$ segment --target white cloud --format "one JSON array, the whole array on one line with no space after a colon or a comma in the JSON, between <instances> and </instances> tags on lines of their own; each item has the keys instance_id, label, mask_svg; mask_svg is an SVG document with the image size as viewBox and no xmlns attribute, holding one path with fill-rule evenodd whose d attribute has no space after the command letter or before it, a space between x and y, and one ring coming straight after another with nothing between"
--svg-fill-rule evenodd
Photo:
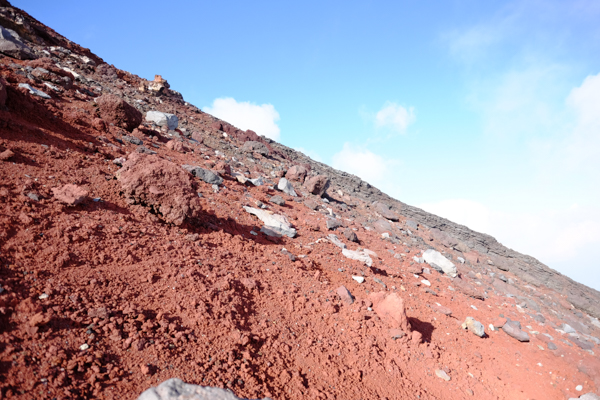
<instances>
[{"instance_id":1,"label":"white cloud","mask_svg":"<svg viewBox=\"0 0 600 400\"><path fill-rule=\"evenodd\" d=\"M473 230L480 232L488 232L490 227L490 210L483 205L477 202L465 199L449 199L436 202L422 204L417 207L436 215L441 216L453 222L461 224L466 226Z\"/></svg>"},{"instance_id":2,"label":"white cloud","mask_svg":"<svg viewBox=\"0 0 600 400\"><path fill-rule=\"evenodd\" d=\"M408 109L393 102L386 102L381 110L378 111L375 117L375 123L376 127L389 127L397 132L401 133L405 132L408 126L416 120L413 106Z\"/></svg>"},{"instance_id":3,"label":"white cloud","mask_svg":"<svg viewBox=\"0 0 600 400\"><path fill-rule=\"evenodd\" d=\"M279 140L280 134L280 129L276 123L280 118L279 114L271 104L265 104L259 105L249 102L238 102L233 98L219 98L214 100L212 106L204 107L204 111L237 127L243 130L249 129L254 131L259 135L263 135L274 140Z\"/></svg>"}]
</instances>

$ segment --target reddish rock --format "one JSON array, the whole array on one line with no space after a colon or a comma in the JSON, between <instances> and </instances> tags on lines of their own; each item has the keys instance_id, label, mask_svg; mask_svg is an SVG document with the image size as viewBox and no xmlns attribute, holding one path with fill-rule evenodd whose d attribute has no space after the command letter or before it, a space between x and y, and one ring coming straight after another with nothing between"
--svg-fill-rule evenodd
<instances>
[{"instance_id":1,"label":"reddish rock","mask_svg":"<svg viewBox=\"0 0 600 400\"><path fill-rule=\"evenodd\" d=\"M312 210L316 210L318 208L318 204L315 201L308 199L307 200L303 202L305 206Z\"/></svg>"},{"instance_id":2,"label":"reddish rock","mask_svg":"<svg viewBox=\"0 0 600 400\"><path fill-rule=\"evenodd\" d=\"M9 149L6 150L0 153L0 160L2 161L6 161L10 159L10 158L14 156L14 152L13 152Z\"/></svg>"},{"instance_id":3,"label":"reddish rock","mask_svg":"<svg viewBox=\"0 0 600 400\"><path fill-rule=\"evenodd\" d=\"M81 187L76 185L71 184L67 184L59 188L53 188L52 191L55 199L68 205L73 206L79 204L85 200L88 195L88 191Z\"/></svg>"},{"instance_id":4,"label":"reddish rock","mask_svg":"<svg viewBox=\"0 0 600 400\"><path fill-rule=\"evenodd\" d=\"M204 136L199 132L193 132L191 136L193 140L194 140L200 143L203 143L204 139Z\"/></svg>"},{"instance_id":5,"label":"reddish rock","mask_svg":"<svg viewBox=\"0 0 600 400\"><path fill-rule=\"evenodd\" d=\"M336 291L336 292L340 297L342 301L343 302L349 305L353 304L354 300L349 290L344 286L340 286Z\"/></svg>"},{"instance_id":6,"label":"reddish rock","mask_svg":"<svg viewBox=\"0 0 600 400\"><path fill-rule=\"evenodd\" d=\"M213 129L219 131L223 131L223 125L221 121L215 121L209 126Z\"/></svg>"},{"instance_id":7,"label":"reddish rock","mask_svg":"<svg viewBox=\"0 0 600 400\"><path fill-rule=\"evenodd\" d=\"M231 175L231 166L224 161L218 161L215 165L213 169L221 175Z\"/></svg>"},{"instance_id":8,"label":"reddish rock","mask_svg":"<svg viewBox=\"0 0 600 400\"><path fill-rule=\"evenodd\" d=\"M118 96L111 94L105 94L96 99L96 104L98 105L99 113L103 120L114 125L122 128L130 132L141 124L143 118L142 113Z\"/></svg>"},{"instance_id":9,"label":"reddish rock","mask_svg":"<svg viewBox=\"0 0 600 400\"><path fill-rule=\"evenodd\" d=\"M369 298L373 303L373 309L381 319L383 321L391 328L397 328L410 333L410 325L407 318L404 307L404 303L401 297L396 293L392 293L386 296L386 292L378 292L370 294Z\"/></svg>"},{"instance_id":10,"label":"reddish rock","mask_svg":"<svg viewBox=\"0 0 600 400\"><path fill-rule=\"evenodd\" d=\"M251 153L256 153L262 156L268 156L269 154L269 150L265 144L257 141L246 141L243 146L241 150L244 152Z\"/></svg>"},{"instance_id":11,"label":"reddish rock","mask_svg":"<svg viewBox=\"0 0 600 400\"><path fill-rule=\"evenodd\" d=\"M184 145L184 143L179 140L171 140L167 142L166 147L170 149L178 152L185 153L189 151L188 147Z\"/></svg>"},{"instance_id":12,"label":"reddish rock","mask_svg":"<svg viewBox=\"0 0 600 400\"><path fill-rule=\"evenodd\" d=\"M312 177L305 179L304 185L308 191L314 195L317 195L321 197L325 194L326 191L329 186L330 182L328 177L324 175L320 175Z\"/></svg>"},{"instance_id":13,"label":"reddish rock","mask_svg":"<svg viewBox=\"0 0 600 400\"><path fill-rule=\"evenodd\" d=\"M136 153L132 153L122 167L116 174L118 180L121 184L124 196L133 204L143 204L158 213L166 222L181 225L187 219L192 219L199 216L201 208L194 181L191 179L191 175L177 165L161 158L157 155L151 155Z\"/></svg>"},{"instance_id":14,"label":"reddish rock","mask_svg":"<svg viewBox=\"0 0 600 400\"><path fill-rule=\"evenodd\" d=\"M492 325L495 329L499 329L503 327L506 324L507 320L506 318L499 318L493 321Z\"/></svg>"},{"instance_id":15,"label":"reddish rock","mask_svg":"<svg viewBox=\"0 0 600 400\"><path fill-rule=\"evenodd\" d=\"M303 166L295 165L290 168L285 175L286 179L295 181L304 182L305 179L307 174L307 170Z\"/></svg>"},{"instance_id":16,"label":"reddish rock","mask_svg":"<svg viewBox=\"0 0 600 400\"><path fill-rule=\"evenodd\" d=\"M452 310L446 307L436 305L432 305L431 308L435 311L444 315L450 316L451 314L452 316Z\"/></svg>"},{"instance_id":17,"label":"reddish rock","mask_svg":"<svg viewBox=\"0 0 600 400\"><path fill-rule=\"evenodd\" d=\"M459 278L455 278L452 282L452 286L457 290L466 295L470 297L482 300L485 298L483 294L477 291L477 289L467 282Z\"/></svg>"},{"instance_id":18,"label":"reddish rock","mask_svg":"<svg viewBox=\"0 0 600 400\"><path fill-rule=\"evenodd\" d=\"M409 266L406 270L408 273L417 274L422 274L423 270L422 266L418 265L411 265L413 266Z\"/></svg>"},{"instance_id":19,"label":"reddish rock","mask_svg":"<svg viewBox=\"0 0 600 400\"><path fill-rule=\"evenodd\" d=\"M413 331L411 335L411 342L416 345L420 344L422 341L422 336L421 332L417 331Z\"/></svg>"}]
</instances>

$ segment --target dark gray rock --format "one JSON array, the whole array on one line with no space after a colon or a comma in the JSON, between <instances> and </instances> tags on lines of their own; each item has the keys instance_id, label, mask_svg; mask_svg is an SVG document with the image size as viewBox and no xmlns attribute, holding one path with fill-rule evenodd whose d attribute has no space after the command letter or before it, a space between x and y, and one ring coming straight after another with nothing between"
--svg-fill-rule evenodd
<instances>
[{"instance_id":1,"label":"dark gray rock","mask_svg":"<svg viewBox=\"0 0 600 400\"><path fill-rule=\"evenodd\" d=\"M345 229L343 233L346 238L350 241L356 243L358 243L358 238L356 234L352 229L348 228L346 229Z\"/></svg>"},{"instance_id":2,"label":"dark gray rock","mask_svg":"<svg viewBox=\"0 0 600 400\"><path fill-rule=\"evenodd\" d=\"M1 26L0 27L0 52L10 57L22 60L35 59L36 57L32 50L24 44L17 33Z\"/></svg>"},{"instance_id":3,"label":"dark gray rock","mask_svg":"<svg viewBox=\"0 0 600 400\"><path fill-rule=\"evenodd\" d=\"M390 210L390 206L384 203L380 202L375 202L373 205L373 209L382 216L387 219L393 221L397 221L399 220L399 216L394 212Z\"/></svg>"},{"instance_id":4,"label":"dark gray rock","mask_svg":"<svg viewBox=\"0 0 600 400\"><path fill-rule=\"evenodd\" d=\"M213 172L209 170L204 169L200 167L188 165L181 165L185 169L193 175L199 178L205 182L209 184L216 185L221 185L224 179Z\"/></svg>"},{"instance_id":5,"label":"dark gray rock","mask_svg":"<svg viewBox=\"0 0 600 400\"><path fill-rule=\"evenodd\" d=\"M339 220L330 218L328 218L326 222L327 229L330 230L336 230L337 228L342 226L342 224Z\"/></svg>"},{"instance_id":6,"label":"dark gray rock","mask_svg":"<svg viewBox=\"0 0 600 400\"><path fill-rule=\"evenodd\" d=\"M510 336L520 341L521 342L529 342L529 338L528 334L520 329L515 323L517 321L507 321L507 322L501 329Z\"/></svg>"},{"instance_id":7,"label":"dark gray rock","mask_svg":"<svg viewBox=\"0 0 600 400\"><path fill-rule=\"evenodd\" d=\"M282 206L286 204L285 200L280 196L279 195L271 197L269 201L272 203L276 204L280 206Z\"/></svg>"},{"instance_id":8,"label":"dark gray rock","mask_svg":"<svg viewBox=\"0 0 600 400\"><path fill-rule=\"evenodd\" d=\"M123 135L121 139L125 142L127 142L131 143L135 145L142 145L143 143L144 142L140 139L136 137L128 135Z\"/></svg>"},{"instance_id":9,"label":"dark gray rock","mask_svg":"<svg viewBox=\"0 0 600 400\"><path fill-rule=\"evenodd\" d=\"M557 346L552 342L548 342L547 347L550 350L556 350L557 348Z\"/></svg>"}]
</instances>

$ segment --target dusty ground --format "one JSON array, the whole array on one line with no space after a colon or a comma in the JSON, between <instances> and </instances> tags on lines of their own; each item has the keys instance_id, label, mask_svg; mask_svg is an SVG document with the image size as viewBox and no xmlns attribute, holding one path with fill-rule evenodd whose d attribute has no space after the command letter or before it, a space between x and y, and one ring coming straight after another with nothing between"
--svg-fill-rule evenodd
<instances>
[{"instance_id":1,"label":"dusty ground","mask_svg":"<svg viewBox=\"0 0 600 400\"><path fill-rule=\"evenodd\" d=\"M557 329L566 321L587 337L600 337L599 329L564 300L564 296L544 287L531 287L504 271L511 284L496 284L490 273L501 273L474 251L460 252L435 241L425 226L406 234L406 219L393 223L395 241L385 240L371 226L379 218L367 204L330 187L328 204L296 184L299 199L284 195L285 206L269 203L269 197L281 193L270 187L278 182L274 175L292 165L282 156L247 155L243 165L233 160L244 140L207 127L215 120L174 96L149 94L137 89L142 79L120 72L86 86L80 79L72 89L56 92L18 72L33 62L1 57L0 70L7 87L6 107L0 111L0 153L8 149L14 154L0 163L0 398L37 399L105 398L134 399L145 389L174 376L196 384L231 388L240 397L343 399L564 399L596 390L599 384L598 344L585 349ZM113 160L136 151L137 145L120 141L124 131L98 118L93 98L107 89L130 100L145 99L144 108L173 112L198 134L193 141L176 131L188 149L176 152L165 145L173 135L147 124L132 133L163 158L175 163L214 167L221 160L243 174L267 178L265 186L243 185L226 173L220 191L194 177L202 210L200 216L180 226L167 224L141 204L130 204L123 195ZM371 308L370 293L395 292L403 299L412 334L393 340L388 327ZM276 213L286 215L299 234L294 238L270 238L259 232L263 223L242 209L242 205L254 206L260 200ZM412 260L428 247L437 249L459 264L460 282L438 272L415 275L407 270L421 265ZM350 249L365 248L375 252L373 267L348 259L326 238L328 207L345 226L334 232ZM487 326L503 316L520 322L532 341L522 343ZM90 193L82 203L71 207L56 200L51 189L75 183ZM487 336L481 339L460 326L468 315L483 323ZM16 86L24 81L53 96L44 100ZM342 302L336 291L343 284L356 299L352 305ZM361 243L350 243L340 231L353 228ZM72 65L80 73L97 74L96 67ZM303 204L308 197L320 205L315 212ZM445 370L451 381L441 380L434 371ZM522 298L532 299L536 306L521 307ZM451 310L450 317L437 311L438 304ZM362 285L350 278L353 274L367 278ZM464 265L455 261L459 255L467 259ZM558 349L548 350L550 340Z\"/></svg>"}]
</instances>

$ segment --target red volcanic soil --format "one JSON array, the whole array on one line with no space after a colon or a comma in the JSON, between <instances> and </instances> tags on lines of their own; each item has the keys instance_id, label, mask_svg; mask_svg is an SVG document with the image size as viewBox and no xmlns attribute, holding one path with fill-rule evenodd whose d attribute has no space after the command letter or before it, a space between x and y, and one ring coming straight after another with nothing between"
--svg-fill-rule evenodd
<instances>
[{"instance_id":1,"label":"red volcanic soil","mask_svg":"<svg viewBox=\"0 0 600 400\"><path fill-rule=\"evenodd\" d=\"M196 109L167 87L152 92L149 82L96 60L93 65L60 56L60 51L39 44L56 60L87 79L75 78L73 87L54 91L40 79L30 79L27 67L37 62L0 57L0 71L6 87L6 104L0 114L0 398L73 399L78 398L131 399L172 376L198 385L228 388L240 397L286 399L564 399L597 390L600 380L597 338L600 330L552 289L527 285L509 272L501 272L474 250L462 252L438 242L426 227L408 228L405 216L392 224L391 239L372 228L381 217L369 204L334 186L327 190L328 203L307 191L298 180L293 182L299 197L295 199L276 190L279 177L295 164L265 142L271 153L241 152L245 140L262 138L236 129ZM132 134L109 122L119 115L103 119L94 99L104 92L113 93L144 112L154 109L178 115L181 129L171 132L144 121ZM284 215L297 231L296 237L270 237L261 232L262 222L242 208L261 201L275 214ZM147 174L143 185L125 187L114 158L137 159L157 158L165 174ZM452 278L412 259L430 247L438 250L458 266L459 278ZM505 318L518 321L531 340L524 343L488 326ZM333 232L351 250L370 249L372 266L345 257L327 237ZM179 166L194 165L213 170L224 179L217 190ZM468 315L483 324L487 335L480 337L460 327ZM265 185L242 184L232 175L236 171L248 178L263 176ZM17 86L24 82L52 96L47 100ZM558 330L565 321L579 331L576 337ZM326 220L334 215L342 227L328 232ZM342 284L354 298L352 304L337 293ZM360 243L349 242L342 232L348 228L356 234ZM287 201L282 207L268 201L277 194ZM66 185L74 185L79 191L56 195ZM141 140L145 149L125 139L123 135ZM387 297L389 313L377 305ZM139 156L139 151L154 151L156 156ZM437 376L439 369L447 374L449 382ZM359 284L352 276L365 277ZM509 283L497 280L500 273Z\"/></svg>"}]
</instances>

